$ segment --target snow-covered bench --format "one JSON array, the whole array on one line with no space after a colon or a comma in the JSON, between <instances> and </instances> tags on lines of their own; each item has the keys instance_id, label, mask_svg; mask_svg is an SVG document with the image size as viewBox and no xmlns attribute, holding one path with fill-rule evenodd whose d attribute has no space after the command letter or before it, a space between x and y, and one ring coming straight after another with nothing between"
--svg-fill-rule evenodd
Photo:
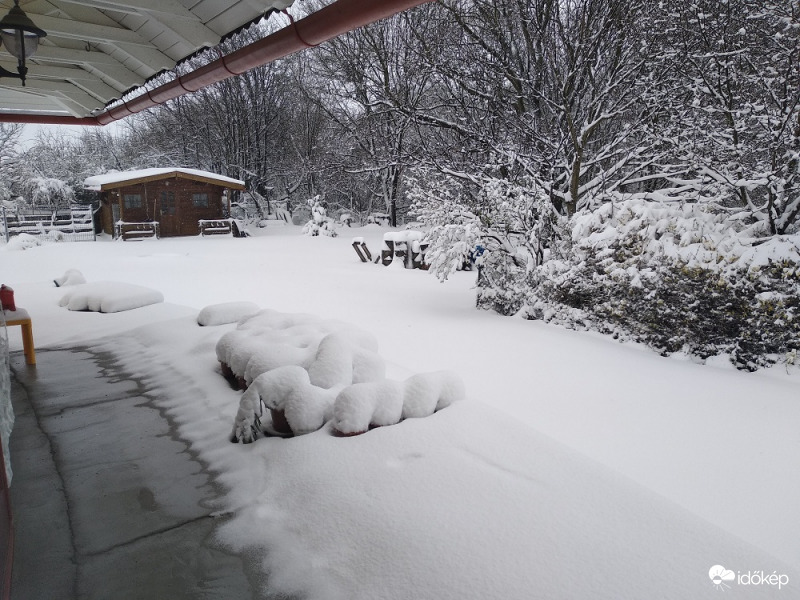
<instances>
[{"instance_id":1,"label":"snow-covered bench","mask_svg":"<svg viewBox=\"0 0 800 600\"><path fill-rule=\"evenodd\" d=\"M372 256L365 242L363 237L357 237L352 239L352 245L355 250L361 261L365 263L373 261Z\"/></svg>"},{"instance_id":2,"label":"snow-covered bench","mask_svg":"<svg viewBox=\"0 0 800 600\"><path fill-rule=\"evenodd\" d=\"M125 241L132 239L155 238L159 238L159 223L154 221L140 222L129 222L119 221L115 223L115 238Z\"/></svg>"},{"instance_id":3,"label":"snow-covered bench","mask_svg":"<svg viewBox=\"0 0 800 600\"><path fill-rule=\"evenodd\" d=\"M198 221L199 232L201 236L212 235L227 235L232 234L233 230L232 219L202 219Z\"/></svg>"},{"instance_id":4,"label":"snow-covered bench","mask_svg":"<svg viewBox=\"0 0 800 600\"><path fill-rule=\"evenodd\" d=\"M422 232L415 230L407 230L403 231L388 232L383 235L383 245L381 253L381 261L383 265L387 266L392 263L395 258L400 259L404 264L406 268L416 268L427 270L428 266L425 262L425 254L428 244L422 242L423 235Z\"/></svg>"}]
</instances>

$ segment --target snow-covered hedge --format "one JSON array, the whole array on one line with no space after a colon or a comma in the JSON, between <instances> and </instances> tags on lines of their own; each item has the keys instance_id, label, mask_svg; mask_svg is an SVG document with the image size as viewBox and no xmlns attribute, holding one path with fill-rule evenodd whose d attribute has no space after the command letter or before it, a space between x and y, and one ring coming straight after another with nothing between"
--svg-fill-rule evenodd
<instances>
[{"instance_id":1,"label":"snow-covered hedge","mask_svg":"<svg viewBox=\"0 0 800 600\"><path fill-rule=\"evenodd\" d=\"M456 374L446 371L440 371L413 375L403 382L387 380L356 384L346 387L338 394L333 407L334 430L344 435L354 435L367 432L370 428L395 424L406 418L419 418L428 416L463 398L465 394L463 382Z\"/></svg>"},{"instance_id":2,"label":"snow-covered hedge","mask_svg":"<svg viewBox=\"0 0 800 600\"><path fill-rule=\"evenodd\" d=\"M271 310L265 310L240 320L236 329L223 335L217 343L216 352L224 374L237 381L240 387L245 388L235 420L232 441L251 442L261 434L263 409L270 411L273 431L280 434L299 435L318 430L335 415L334 428L341 435L361 434L372 427L394 424L405 418L427 416L464 396L463 384L456 375L444 372L418 374L401 383L385 380L385 363L377 353L377 342L371 334L341 322L321 319L312 315L279 313Z\"/></svg>"},{"instance_id":3,"label":"snow-covered hedge","mask_svg":"<svg viewBox=\"0 0 800 600\"><path fill-rule=\"evenodd\" d=\"M647 344L663 354L682 352L703 358L727 353L738 368L750 370L792 357L800 344L800 235L757 239L750 237L744 223L701 205L632 201L605 204L596 211L577 214L571 221L570 251L564 258L548 260L527 273L523 313L529 318L542 319L577 328L590 328ZM479 289L479 304L488 305L498 295L493 286ZM502 270L492 268L485 277L508 277Z\"/></svg>"},{"instance_id":4,"label":"snow-covered hedge","mask_svg":"<svg viewBox=\"0 0 800 600\"><path fill-rule=\"evenodd\" d=\"M726 353L738 368L750 370L779 361L793 361L800 344L800 234L767 237L764 225L749 212L723 208L711 202L667 200L611 194L599 196L567 220L555 208L553 202L536 184L514 183L488 176L474 177L468 182L424 172L409 185L419 219L429 227L427 259L433 273L444 281L470 251L478 266L477 305L482 309L554 322L570 327L596 330L649 345L663 354L683 352L703 359Z\"/></svg>"}]
</instances>

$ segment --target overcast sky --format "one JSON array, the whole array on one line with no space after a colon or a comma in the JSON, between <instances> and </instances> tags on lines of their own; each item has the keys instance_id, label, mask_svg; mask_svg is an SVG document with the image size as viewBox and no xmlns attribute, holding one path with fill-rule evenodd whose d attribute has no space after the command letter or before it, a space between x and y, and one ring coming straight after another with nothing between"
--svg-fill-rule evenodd
<instances>
[{"instance_id":1,"label":"overcast sky","mask_svg":"<svg viewBox=\"0 0 800 600\"><path fill-rule=\"evenodd\" d=\"M84 130L95 129L91 127L66 125L40 125L26 124L19 140L20 144L26 148L30 147L35 141L40 132L50 132L57 135L64 135L77 138L81 135ZM114 134L121 132L122 126L117 123L112 123L102 128L103 130Z\"/></svg>"}]
</instances>

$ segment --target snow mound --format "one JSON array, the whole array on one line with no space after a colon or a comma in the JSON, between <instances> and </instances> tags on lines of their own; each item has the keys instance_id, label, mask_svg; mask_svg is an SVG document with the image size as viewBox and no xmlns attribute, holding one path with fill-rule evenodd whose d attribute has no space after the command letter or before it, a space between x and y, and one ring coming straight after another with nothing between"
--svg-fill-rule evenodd
<instances>
[{"instance_id":1,"label":"snow mound","mask_svg":"<svg viewBox=\"0 0 800 600\"><path fill-rule=\"evenodd\" d=\"M203 326L214 326L235 323L256 313L261 309L257 304L250 302L230 302L212 305L204 307L200 312L197 319L198 325Z\"/></svg>"},{"instance_id":2,"label":"snow mound","mask_svg":"<svg viewBox=\"0 0 800 600\"><path fill-rule=\"evenodd\" d=\"M365 432L373 427L397 424L401 420L403 408L404 383L392 380L374 382L355 384L344 389L336 398L333 409L333 423L336 431L344 435L353 435Z\"/></svg>"},{"instance_id":3,"label":"snow mound","mask_svg":"<svg viewBox=\"0 0 800 600\"><path fill-rule=\"evenodd\" d=\"M21 251L42 245L42 240L37 236L25 233L22 233L10 239L5 248L9 251Z\"/></svg>"},{"instance_id":4,"label":"snow mound","mask_svg":"<svg viewBox=\"0 0 800 600\"><path fill-rule=\"evenodd\" d=\"M338 321L322 319L313 315L281 313L267 309L239 321L236 329L222 336L216 345L216 353L224 374L238 380L241 388L250 385L260 374L282 366L301 366L309 371L312 384L327 388L375 379L383 376L385 369L382 359L377 355L378 343L374 336L355 327Z\"/></svg>"},{"instance_id":5,"label":"snow mound","mask_svg":"<svg viewBox=\"0 0 800 600\"><path fill-rule=\"evenodd\" d=\"M456 401L462 400L465 395L464 384L460 377L454 373L446 371L415 374L403 382L388 380L356 384L346 388L336 397L333 408L333 424L336 431L343 435L357 435L375 427L395 424L406 418L419 418L428 416Z\"/></svg>"},{"instance_id":6,"label":"snow mound","mask_svg":"<svg viewBox=\"0 0 800 600\"><path fill-rule=\"evenodd\" d=\"M83 274L79 270L73 269L68 269L61 277L54 279L55 287L61 287L85 284L86 280Z\"/></svg>"},{"instance_id":7,"label":"snow mound","mask_svg":"<svg viewBox=\"0 0 800 600\"><path fill-rule=\"evenodd\" d=\"M346 329L342 331L329 334L320 341L314 360L308 367L308 371L311 383L325 389L330 389L338 386L381 379L385 377L385 364L372 348L372 338L355 329Z\"/></svg>"},{"instance_id":8,"label":"snow mound","mask_svg":"<svg viewBox=\"0 0 800 600\"><path fill-rule=\"evenodd\" d=\"M60 299L59 306L66 307L71 311L91 311L105 313L121 312L163 302L164 298L161 292L142 286L119 282L94 282L75 286Z\"/></svg>"},{"instance_id":9,"label":"snow mound","mask_svg":"<svg viewBox=\"0 0 800 600\"><path fill-rule=\"evenodd\" d=\"M330 418L336 390L327 390L314 385L310 382L308 371L299 366L285 366L259 375L251 384L242 396L235 423L233 438L247 443L254 440L259 434L260 421L257 416L262 404L271 411L273 427L280 433L300 435L319 430Z\"/></svg>"},{"instance_id":10,"label":"snow mound","mask_svg":"<svg viewBox=\"0 0 800 600\"><path fill-rule=\"evenodd\" d=\"M460 377L450 371L439 371L414 375L406 380L405 385L402 418L417 418L427 416L463 398L465 394L464 384Z\"/></svg>"},{"instance_id":11,"label":"snow mound","mask_svg":"<svg viewBox=\"0 0 800 600\"><path fill-rule=\"evenodd\" d=\"M742 264L747 264L750 269L756 269L774 264L788 263L795 264L800 264L800 235L788 235L784 236L776 236L768 239L763 243L749 247L743 252L739 260Z\"/></svg>"},{"instance_id":12,"label":"snow mound","mask_svg":"<svg viewBox=\"0 0 800 600\"><path fill-rule=\"evenodd\" d=\"M273 430L281 434L298 435L318 430L335 415L336 431L345 435L363 433L371 427L396 424L403 418L427 416L464 397L464 387L460 377L445 371L415 375L401 383L387 380L385 363L377 352L378 344L374 336L350 325L305 314L285 314L268 309L239 321L236 329L222 336L216 346L216 353L224 375L237 381L240 388L245 388L234 423L232 441L253 442L262 432L261 417L265 407L270 413Z\"/></svg>"}]
</instances>

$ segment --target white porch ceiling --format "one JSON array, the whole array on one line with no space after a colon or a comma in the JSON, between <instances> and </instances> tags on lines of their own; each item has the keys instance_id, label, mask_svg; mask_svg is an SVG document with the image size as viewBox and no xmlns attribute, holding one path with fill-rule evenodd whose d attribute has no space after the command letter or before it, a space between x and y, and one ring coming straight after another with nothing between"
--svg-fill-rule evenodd
<instances>
[{"instance_id":1,"label":"white porch ceiling","mask_svg":"<svg viewBox=\"0 0 800 600\"><path fill-rule=\"evenodd\" d=\"M120 97L127 91L162 71L172 69L177 63L205 47L214 47L226 35L272 11L288 8L295 0L123 0L119 2L104 0L20 0L20 6L36 25L47 32L34 57L27 60L28 72L25 88L18 79L0 77L0 113L59 116L87 117L102 111L107 103ZM0 66L16 73L16 61L3 47L0 51ZM13 0L0 0L0 18L13 6Z\"/></svg>"}]
</instances>

